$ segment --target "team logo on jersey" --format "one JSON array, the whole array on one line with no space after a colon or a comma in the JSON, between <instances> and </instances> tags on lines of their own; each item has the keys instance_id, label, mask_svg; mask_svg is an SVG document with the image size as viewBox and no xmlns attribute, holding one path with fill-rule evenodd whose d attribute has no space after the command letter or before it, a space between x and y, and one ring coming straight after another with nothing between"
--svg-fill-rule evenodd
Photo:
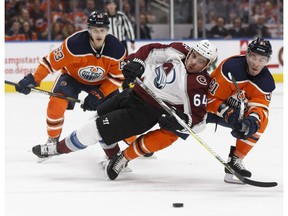
<instances>
[{"instance_id":1,"label":"team logo on jersey","mask_svg":"<svg viewBox=\"0 0 288 216\"><path fill-rule=\"evenodd\" d=\"M156 88L161 89L162 89L167 85L165 84L170 84L174 82L176 78L176 74L173 63L167 62L162 65L157 67L155 70L156 76L154 80L154 84Z\"/></svg>"},{"instance_id":2,"label":"team logo on jersey","mask_svg":"<svg viewBox=\"0 0 288 216\"><path fill-rule=\"evenodd\" d=\"M209 83L207 83L207 79L204 77L206 76L200 75L196 77L196 79L198 82L199 83L202 85L206 85L205 86Z\"/></svg>"},{"instance_id":3,"label":"team logo on jersey","mask_svg":"<svg viewBox=\"0 0 288 216\"><path fill-rule=\"evenodd\" d=\"M104 69L98 66L87 66L89 67L82 68L78 71L78 75L84 80L89 82L93 82L97 81L102 78L105 72Z\"/></svg>"},{"instance_id":4,"label":"team logo on jersey","mask_svg":"<svg viewBox=\"0 0 288 216\"><path fill-rule=\"evenodd\" d=\"M244 106L244 111L247 111L248 109L248 101L246 93L244 90L240 90L242 91L236 93L228 98L226 102L230 107L233 107L237 109L240 109L240 107L243 100Z\"/></svg>"}]
</instances>

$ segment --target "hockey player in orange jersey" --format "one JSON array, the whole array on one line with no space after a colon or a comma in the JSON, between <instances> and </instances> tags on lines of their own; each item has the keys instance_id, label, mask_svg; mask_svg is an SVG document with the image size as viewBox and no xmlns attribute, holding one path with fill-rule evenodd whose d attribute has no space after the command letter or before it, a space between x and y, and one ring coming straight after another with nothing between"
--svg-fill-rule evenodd
<instances>
[{"instance_id":1,"label":"hockey player in orange jersey","mask_svg":"<svg viewBox=\"0 0 288 216\"><path fill-rule=\"evenodd\" d=\"M104 101L119 93L118 89L121 85L124 79L122 72L122 68L126 53L124 46L112 35L108 33L110 23L107 14L101 12L95 11L88 17L88 29L77 32L65 39L61 46L53 51L43 58L34 75L29 74L22 79L16 87L16 90L24 94L29 94L32 87L39 86L41 82L48 74L61 70L61 74L56 79L53 86L53 92L69 97L78 98L79 93L82 91L89 93L81 106L84 110L94 111ZM64 116L65 110L70 110L74 108L75 103L59 98L51 96L47 108L47 114L46 118L47 122L48 143L56 143L60 137L64 121ZM108 157L112 156L120 150L117 144L108 146L103 143L101 144Z\"/></svg>"},{"instance_id":2,"label":"hockey player in orange jersey","mask_svg":"<svg viewBox=\"0 0 288 216\"><path fill-rule=\"evenodd\" d=\"M209 88L208 102L207 109L208 113L207 123L215 123L223 126L232 128L232 136L236 138L236 146L231 146L228 160L228 164L240 174L246 177L251 177L251 172L246 169L242 163L243 159L255 145L267 127L269 112L269 106L272 92L275 88L275 84L271 74L266 66L270 59L272 52L272 48L269 41L258 37L249 44L246 55L237 56L233 56L226 59L215 69L211 75L211 80ZM241 183L236 179L234 179L232 174L225 168L225 176L224 181L230 183ZM238 92L236 87L231 80L229 73L234 77L240 90ZM242 117L241 112L241 100L244 99L244 113Z\"/></svg>"}]
</instances>

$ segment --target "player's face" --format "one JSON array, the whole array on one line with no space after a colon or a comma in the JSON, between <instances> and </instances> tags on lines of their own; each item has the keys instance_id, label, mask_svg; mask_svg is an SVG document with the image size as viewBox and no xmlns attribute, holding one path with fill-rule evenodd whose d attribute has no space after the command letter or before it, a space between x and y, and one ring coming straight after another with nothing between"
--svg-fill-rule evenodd
<instances>
[{"instance_id":1,"label":"player's face","mask_svg":"<svg viewBox=\"0 0 288 216\"><path fill-rule=\"evenodd\" d=\"M193 50L188 58L186 62L186 69L188 73L198 73L202 71L207 65L209 60L195 51Z\"/></svg>"},{"instance_id":2,"label":"player's face","mask_svg":"<svg viewBox=\"0 0 288 216\"><path fill-rule=\"evenodd\" d=\"M269 58L265 56L261 55L258 54L251 51L252 52L247 53L246 57L247 59L248 69L248 73L253 76L255 76L260 73L263 68L268 64L269 60Z\"/></svg>"},{"instance_id":3,"label":"player's face","mask_svg":"<svg viewBox=\"0 0 288 216\"><path fill-rule=\"evenodd\" d=\"M106 36L108 32L108 29L107 28L95 27L90 27L89 30L90 36L92 37L94 46L96 47L93 47L97 49L102 47L104 43Z\"/></svg>"}]
</instances>

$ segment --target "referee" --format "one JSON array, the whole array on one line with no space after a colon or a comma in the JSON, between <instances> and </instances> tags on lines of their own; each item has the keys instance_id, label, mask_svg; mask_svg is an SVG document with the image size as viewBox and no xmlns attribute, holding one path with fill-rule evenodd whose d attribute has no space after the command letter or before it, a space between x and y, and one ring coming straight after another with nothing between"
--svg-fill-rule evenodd
<instances>
[{"instance_id":1,"label":"referee","mask_svg":"<svg viewBox=\"0 0 288 216\"><path fill-rule=\"evenodd\" d=\"M115 10L117 9L117 5L115 1L116 0L107 0L106 3L106 7L108 14L110 25L109 33L113 35L123 44L126 49L128 55L128 49L126 39L130 40L131 44L131 49L134 50L135 48L135 36L134 32L133 27L127 16L123 13L123 12Z\"/></svg>"}]
</instances>

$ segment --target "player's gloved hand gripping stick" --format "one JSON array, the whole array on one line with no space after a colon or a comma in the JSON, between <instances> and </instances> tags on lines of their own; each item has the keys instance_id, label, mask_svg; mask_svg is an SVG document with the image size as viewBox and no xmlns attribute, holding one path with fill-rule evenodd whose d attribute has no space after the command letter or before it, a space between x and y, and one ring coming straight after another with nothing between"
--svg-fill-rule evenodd
<instances>
[{"instance_id":1,"label":"player's gloved hand gripping stick","mask_svg":"<svg viewBox=\"0 0 288 216\"><path fill-rule=\"evenodd\" d=\"M158 102L160 106L172 116L174 116L181 126L188 131L190 135L191 135L209 152L225 167L242 182L245 184L247 184L260 187L272 187L277 186L277 182L265 182L255 181L242 176L236 172L209 146L196 134L195 134L189 126L177 115L175 111L171 108L163 101L159 98L137 77L136 77L135 81L139 84L142 89L146 91L150 96Z\"/></svg>"}]
</instances>

